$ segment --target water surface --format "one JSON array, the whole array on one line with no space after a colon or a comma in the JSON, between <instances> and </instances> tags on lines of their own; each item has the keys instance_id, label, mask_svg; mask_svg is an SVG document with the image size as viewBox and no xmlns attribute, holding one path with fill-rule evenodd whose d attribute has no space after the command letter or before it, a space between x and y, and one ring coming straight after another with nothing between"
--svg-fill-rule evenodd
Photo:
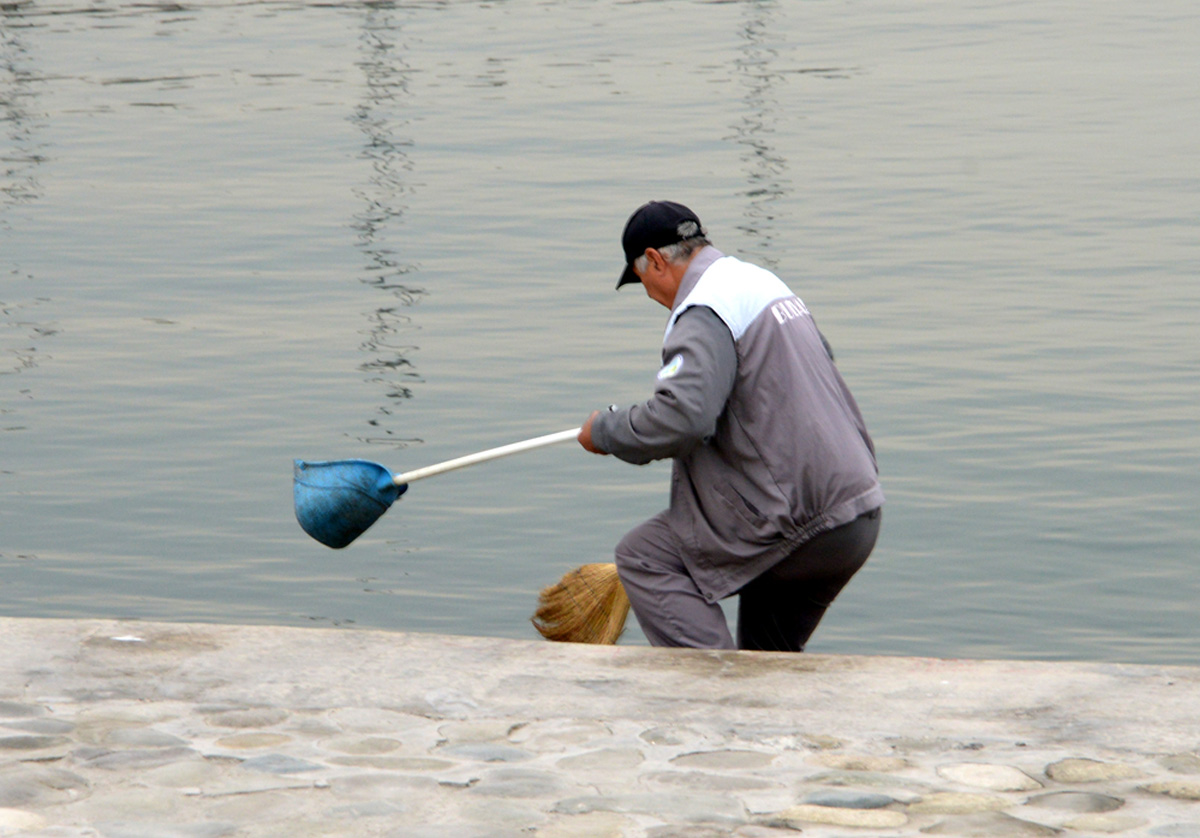
<instances>
[{"instance_id":1,"label":"water surface","mask_svg":"<svg viewBox=\"0 0 1200 838\"><path fill-rule=\"evenodd\" d=\"M888 503L881 546L817 631L812 651L1194 663L1200 651L1198 345L1191 332L1200 303L1200 168L1196 162L1199 14L1192 3L829 2L133 3L66 0L0 6L0 614L360 626L525 637L537 590L580 562L605 561L622 533L666 503L667 464L636 468L564 446L422 482L351 548L335 553L306 538L291 516L290 460L365 457L399 471L578 424L593 407L644 398L651 385L665 313L632 288L614 293L623 220L644 199L672 197L696 208L721 249L776 269L813 309L874 432Z\"/></svg>"}]
</instances>

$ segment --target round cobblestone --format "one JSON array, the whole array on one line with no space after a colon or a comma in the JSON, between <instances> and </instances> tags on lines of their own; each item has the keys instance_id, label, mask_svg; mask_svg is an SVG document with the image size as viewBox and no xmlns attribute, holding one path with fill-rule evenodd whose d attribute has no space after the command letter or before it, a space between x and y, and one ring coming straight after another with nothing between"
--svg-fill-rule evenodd
<instances>
[{"instance_id":1,"label":"round cobblestone","mask_svg":"<svg viewBox=\"0 0 1200 838\"><path fill-rule=\"evenodd\" d=\"M1129 779L1141 776L1141 771L1126 764L1106 762L1089 758L1069 758L1054 763L1046 767L1046 774L1056 782L1069 784L1080 783L1089 783Z\"/></svg>"},{"instance_id":2,"label":"round cobblestone","mask_svg":"<svg viewBox=\"0 0 1200 838\"><path fill-rule=\"evenodd\" d=\"M909 819L903 812L877 809L842 808L808 804L801 804L785 810L772 817L769 822L802 828L807 824L821 824L837 826L879 829L894 829L905 825Z\"/></svg>"},{"instance_id":3,"label":"round cobblestone","mask_svg":"<svg viewBox=\"0 0 1200 838\"><path fill-rule=\"evenodd\" d=\"M992 795L954 792L938 792L927 796L908 806L909 813L930 814L966 814L995 811L1011 807L1015 804L1003 798Z\"/></svg>"},{"instance_id":4,"label":"round cobblestone","mask_svg":"<svg viewBox=\"0 0 1200 838\"><path fill-rule=\"evenodd\" d=\"M1141 828L1149 823L1146 819L1124 815L1110 814L1083 814L1062 824L1066 829L1079 832L1105 834L1115 834Z\"/></svg>"},{"instance_id":5,"label":"round cobblestone","mask_svg":"<svg viewBox=\"0 0 1200 838\"><path fill-rule=\"evenodd\" d=\"M1042 784L1021 770L1011 766L974 763L958 763L938 767L937 772L942 778L961 784L996 791L1028 791L1042 788Z\"/></svg>"},{"instance_id":6,"label":"round cobblestone","mask_svg":"<svg viewBox=\"0 0 1200 838\"><path fill-rule=\"evenodd\" d=\"M1181 800L1189 800L1193 801L1200 800L1200 781L1182 780L1171 780L1152 783L1142 786L1144 790L1154 794L1159 794Z\"/></svg>"}]
</instances>

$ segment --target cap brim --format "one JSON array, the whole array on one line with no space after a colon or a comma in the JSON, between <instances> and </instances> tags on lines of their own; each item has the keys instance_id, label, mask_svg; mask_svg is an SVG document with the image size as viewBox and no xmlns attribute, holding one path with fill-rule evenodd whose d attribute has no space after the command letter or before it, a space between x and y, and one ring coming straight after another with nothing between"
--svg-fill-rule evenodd
<instances>
[{"instance_id":1,"label":"cap brim","mask_svg":"<svg viewBox=\"0 0 1200 838\"><path fill-rule=\"evenodd\" d=\"M634 271L632 266L627 266L620 278L616 286L617 290L624 285L634 283L640 283L640 279Z\"/></svg>"}]
</instances>

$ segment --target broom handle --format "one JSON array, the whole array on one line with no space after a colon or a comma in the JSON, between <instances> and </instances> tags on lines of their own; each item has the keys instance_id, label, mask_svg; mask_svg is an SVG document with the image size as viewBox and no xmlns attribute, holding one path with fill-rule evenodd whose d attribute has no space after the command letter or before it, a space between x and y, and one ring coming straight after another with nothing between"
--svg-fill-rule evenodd
<instances>
[{"instance_id":1,"label":"broom handle","mask_svg":"<svg viewBox=\"0 0 1200 838\"><path fill-rule=\"evenodd\" d=\"M395 476L392 481L396 486L495 459L551 445L576 439L581 431L580 426L572 429L562 431L494 448L431 465Z\"/></svg>"}]
</instances>

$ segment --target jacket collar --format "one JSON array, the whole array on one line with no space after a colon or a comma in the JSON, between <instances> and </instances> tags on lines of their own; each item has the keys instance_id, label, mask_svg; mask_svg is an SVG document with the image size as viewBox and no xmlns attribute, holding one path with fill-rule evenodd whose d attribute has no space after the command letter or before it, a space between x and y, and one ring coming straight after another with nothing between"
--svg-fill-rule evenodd
<instances>
[{"instance_id":1,"label":"jacket collar","mask_svg":"<svg viewBox=\"0 0 1200 838\"><path fill-rule=\"evenodd\" d=\"M713 246L707 245L694 255L681 279L679 287L672 305L671 317L673 318L678 307L688 296L695 287L700 278L714 262L726 255Z\"/></svg>"}]
</instances>

